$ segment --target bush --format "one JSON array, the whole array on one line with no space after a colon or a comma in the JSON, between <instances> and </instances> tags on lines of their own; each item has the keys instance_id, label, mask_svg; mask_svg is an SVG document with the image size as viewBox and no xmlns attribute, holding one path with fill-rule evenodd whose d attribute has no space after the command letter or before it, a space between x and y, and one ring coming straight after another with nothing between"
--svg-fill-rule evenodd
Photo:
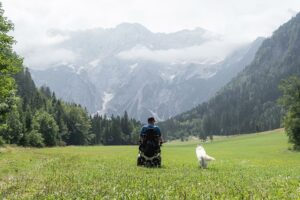
<instances>
[{"instance_id":1,"label":"bush","mask_svg":"<svg viewBox=\"0 0 300 200\"><path fill-rule=\"evenodd\" d=\"M5 143L3 138L2 137L1 135L0 138L0 146L4 146Z\"/></svg>"},{"instance_id":2,"label":"bush","mask_svg":"<svg viewBox=\"0 0 300 200\"><path fill-rule=\"evenodd\" d=\"M288 112L286 116L284 121L285 125L285 130L289 138L289 142L293 143L294 145L294 150L300 150L300 118L295 115L297 114L290 112Z\"/></svg>"},{"instance_id":3,"label":"bush","mask_svg":"<svg viewBox=\"0 0 300 200\"><path fill-rule=\"evenodd\" d=\"M279 89L283 92L283 96L279 99L279 103L280 103L284 106L287 111L286 116L285 114L284 122L285 130L289 138L289 142L291 142L294 146L295 151L300 149L300 81L299 77L294 76L285 80L280 84Z\"/></svg>"},{"instance_id":4,"label":"bush","mask_svg":"<svg viewBox=\"0 0 300 200\"><path fill-rule=\"evenodd\" d=\"M44 140L41 134L42 133L39 133L35 130L31 131L27 136L26 141L27 139L27 143L29 146L38 147L42 147L46 146L44 144Z\"/></svg>"},{"instance_id":5,"label":"bush","mask_svg":"<svg viewBox=\"0 0 300 200\"><path fill-rule=\"evenodd\" d=\"M66 142L62 141L64 140L60 140L57 142L57 146L66 146Z\"/></svg>"}]
</instances>

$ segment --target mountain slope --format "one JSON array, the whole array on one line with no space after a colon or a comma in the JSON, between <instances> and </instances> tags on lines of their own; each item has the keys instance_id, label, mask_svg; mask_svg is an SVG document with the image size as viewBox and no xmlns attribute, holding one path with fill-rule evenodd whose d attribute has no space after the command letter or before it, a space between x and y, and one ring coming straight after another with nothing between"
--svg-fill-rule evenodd
<instances>
[{"instance_id":1,"label":"mountain slope","mask_svg":"<svg viewBox=\"0 0 300 200\"><path fill-rule=\"evenodd\" d=\"M253 58L257 49L263 40L261 37L251 44L251 45L241 48L222 62L210 67L208 70L212 70L215 69L210 76L206 77L200 76L205 73L198 70L202 68L205 70L205 66L194 64L190 64L177 71L172 73L162 71L163 66L153 63L149 63L149 68L137 68L132 74L128 82L123 82L122 86L116 91L116 94L107 106L106 110L109 112L113 112L114 110L125 109L133 116L137 117L139 119L146 119L147 116L152 115L156 116L160 120L167 119L170 117L187 110L207 100L212 96L233 77L245 67ZM157 76L157 73L165 75L170 77Z\"/></svg>"},{"instance_id":2,"label":"mountain slope","mask_svg":"<svg viewBox=\"0 0 300 200\"><path fill-rule=\"evenodd\" d=\"M264 39L260 38L250 44L239 46L235 51L227 52L229 47L224 48L222 38L203 29L185 30L167 34L163 33L153 33L141 25L125 23L111 29L97 29L82 31L52 33L68 38L54 46L72 52L76 57L74 61L48 66L47 70L31 70L34 79L38 86L47 85L53 89L57 95L65 100L82 104L92 113L121 115L126 109L131 117L144 121L148 116L153 115L160 120L164 120L183 112L207 100L212 96L233 77L252 61L256 51ZM208 55L206 48L213 48L216 55ZM216 50L219 46L223 48L220 52Z\"/></svg>"},{"instance_id":3,"label":"mountain slope","mask_svg":"<svg viewBox=\"0 0 300 200\"><path fill-rule=\"evenodd\" d=\"M86 74L83 73L81 74L76 73L74 70L67 66L61 65L62 66L57 66L53 68L45 70L31 70L32 77L35 81L36 85L40 87L43 86L47 86L51 88L56 94L60 98L68 102L72 102L77 103L83 105L90 111L95 111L97 108L97 92L95 87L89 80Z\"/></svg>"},{"instance_id":4,"label":"mountain slope","mask_svg":"<svg viewBox=\"0 0 300 200\"><path fill-rule=\"evenodd\" d=\"M210 100L206 103L204 103L189 111L175 117L161 124L166 134L178 136L186 134L207 135L215 134L220 135L247 133L272 129L280 127L280 122L283 111L281 107L277 105L276 101L281 94L278 89L280 81L292 75L300 75L300 14L299 14L283 25L273 33L272 37L265 40L257 52L253 62L248 66L236 77L231 81Z\"/></svg>"}]
</instances>

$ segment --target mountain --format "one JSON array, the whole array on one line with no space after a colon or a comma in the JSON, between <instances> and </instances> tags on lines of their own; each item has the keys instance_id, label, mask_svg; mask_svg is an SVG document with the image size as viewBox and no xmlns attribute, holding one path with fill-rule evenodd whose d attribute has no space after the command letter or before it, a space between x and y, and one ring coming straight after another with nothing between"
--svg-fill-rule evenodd
<instances>
[{"instance_id":1,"label":"mountain","mask_svg":"<svg viewBox=\"0 0 300 200\"><path fill-rule=\"evenodd\" d=\"M99 28L90 30L78 31L52 31L51 35L65 37L61 42L54 44L52 48L64 49L76 57L71 61L42 66L47 70L31 70L33 78L38 86L47 85L60 97L67 101L79 103L86 107L90 113L109 114L123 114L126 109L130 117L143 121L152 114L159 120L164 120L190 109L207 100L212 96L233 77L251 62L263 38L259 38L251 44L241 45L234 48L224 42L221 36L200 28L192 30L184 30L173 33L154 33L139 24L123 23L114 28L106 29ZM211 54L209 49L214 49Z\"/></svg>"},{"instance_id":2,"label":"mountain","mask_svg":"<svg viewBox=\"0 0 300 200\"><path fill-rule=\"evenodd\" d=\"M212 98L209 101L202 104L161 124L166 134L172 137L181 137L188 134L199 135L205 138L205 135L222 135L246 133L268 130L280 127L281 119L284 111L276 102L281 95L278 86L282 80L287 78L293 75L300 76L300 14L299 14L280 27L273 34L270 38L264 40L257 52L253 61L240 73L234 78Z\"/></svg>"},{"instance_id":3,"label":"mountain","mask_svg":"<svg viewBox=\"0 0 300 200\"><path fill-rule=\"evenodd\" d=\"M113 112L115 110L126 109L132 115L140 119L146 119L146 116L153 115L160 120L163 120L189 109L208 99L215 94L215 92L223 86L249 63L253 57L263 38L260 38L251 45L240 49L223 62L214 65L207 68L198 64L189 64L180 68L175 71L169 70L163 70L165 67L154 63L144 63L141 65L145 66L149 65L149 68L145 68L141 67L136 69L131 75L128 81L124 81L118 89L114 97L106 107L109 112ZM160 77L156 75L160 73ZM145 78L149 76L150 78Z\"/></svg>"},{"instance_id":4,"label":"mountain","mask_svg":"<svg viewBox=\"0 0 300 200\"><path fill-rule=\"evenodd\" d=\"M53 91L55 91L56 95L61 98L68 102L73 102L78 103L85 106L89 111L93 111L97 110L97 95L96 97L97 92L95 87L89 80L89 79L85 73L77 74L79 73L74 73L74 69L69 66L64 65L60 65L44 70L31 70L32 74L32 78L34 79L36 85L40 87L43 86L50 86Z\"/></svg>"}]
</instances>

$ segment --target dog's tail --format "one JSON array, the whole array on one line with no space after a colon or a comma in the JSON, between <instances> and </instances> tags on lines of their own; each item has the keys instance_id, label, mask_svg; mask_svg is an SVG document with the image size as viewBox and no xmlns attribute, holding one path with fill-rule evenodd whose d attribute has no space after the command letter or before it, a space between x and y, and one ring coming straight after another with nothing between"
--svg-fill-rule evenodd
<instances>
[{"instance_id":1,"label":"dog's tail","mask_svg":"<svg viewBox=\"0 0 300 200\"><path fill-rule=\"evenodd\" d=\"M205 158L207 161L214 161L216 159L208 155L206 155Z\"/></svg>"}]
</instances>

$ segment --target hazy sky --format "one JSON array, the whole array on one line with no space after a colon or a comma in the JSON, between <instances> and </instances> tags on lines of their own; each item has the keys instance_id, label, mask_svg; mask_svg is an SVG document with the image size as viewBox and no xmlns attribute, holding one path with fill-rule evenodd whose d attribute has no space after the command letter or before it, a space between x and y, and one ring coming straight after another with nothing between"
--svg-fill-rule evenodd
<instances>
[{"instance_id":1,"label":"hazy sky","mask_svg":"<svg viewBox=\"0 0 300 200\"><path fill-rule=\"evenodd\" d=\"M21 52L29 46L51 43L47 35L47 31L53 29L69 29L67 30L85 29L97 27L113 27L122 22L137 22L142 24L152 31L157 32L171 32L183 29L192 29L196 27L201 27L216 33L225 35L247 41L253 40L259 36L269 36L278 26L287 21L298 12L300 11L300 0L294 0L218 0L116 0L25 0L0 0L3 4L5 11L5 15L15 23L15 31L13 34L18 42L16 48L18 52Z\"/></svg>"}]
</instances>

